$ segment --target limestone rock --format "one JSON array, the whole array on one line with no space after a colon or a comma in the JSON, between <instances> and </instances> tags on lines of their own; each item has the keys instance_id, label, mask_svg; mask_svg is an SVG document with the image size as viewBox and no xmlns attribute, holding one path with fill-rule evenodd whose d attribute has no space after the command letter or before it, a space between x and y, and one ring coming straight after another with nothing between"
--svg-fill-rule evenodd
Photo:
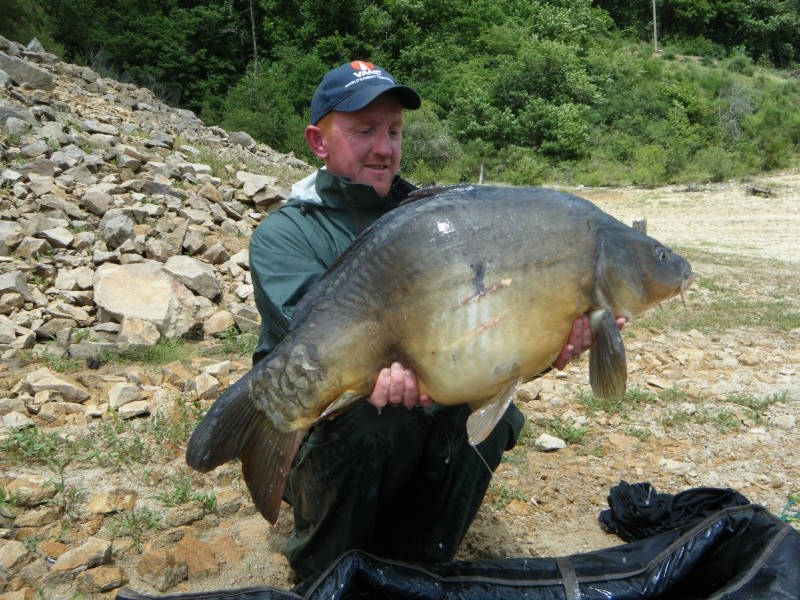
<instances>
[{"instance_id":1,"label":"limestone rock","mask_svg":"<svg viewBox=\"0 0 800 600\"><path fill-rule=\"evenodd\" d=\"M29 557L28 551L23 543L15 540L0 540L0 569L10 572L16 569L26 561Z\"/></svg>"},{"instance_id":2,"label":"limestone rock","mask_svg":"<svg viewBox=\"0 0 800 600\"><path fill-rule=\"evenodd\" d=\"M108 592L124 585L130 580L125 572L121 567L114 565L108 566L102 566L88 569L79 574L75 581L77 589L90 593L99 593Z\"/></svg>"},{"instance_id":3,"label":"limestone rock","mask_svg":"<svg viewBox=\"0 0 800 600\"><path fill-rule=\"evenodd\" d=\"M138 575L148 581L160 592L166 592L188 577L188 567L185 561L179 560L173 551L166 549L157 549L143 554L136 567Z\"/></svg>"},{"instance_id":4,"label":"limestone rock","mask_svg":"<svg viewBox=\"0 0 800 600\"><path fill-rule=\"evenodd\" d=\"M193 291L213 301L218 297L221 291L220 283L213 266L188 256L176 255L169 258L164 265L164 270Z\"/></svg>"},{"instance_id":5,"label":"limestone rock","mask_svg":"<svg viewBox=\"0 0 800 600\"><path fill-rule=\"evenodd\" d=\"M544 452L548 452L566 448L566 441L548 434L541 434L534 443L534 447L538 450Z\"/></svg>"},{"instance_id":6,"label":"limestone rock","mask_svg":"<svg viewBox=\"0 0 800 600\"><path fill-rule=\"evenodd\" d=\"M233 315L228 311L224 310L216 313L207 318L203 324L203 330L206 335L214 336L222 333L223 332L236 325L236 322Z\"/></svg>"},{"instance_id":7,"label":"limestone rock","mask_svg":"<svg viewBox=\"0 0 800 600\"><path fill-rule=\"evenodd\" d=\"M159 332L166 337L178 337L188 332L194 324L195 303L191 292L182 284L164 272L158 263L146 261L140 264L118 265L108 263L101 265L95 273L94 296L96 305L111 317L120 322L126 317L133 317L148 321L155 325Z\"/></svg>"},{"instance_id":8,"label":"limestone rock","mask_svg":"<svg viewBox=\"0 0 800 600\"><path fill-rule=\"evenodd\" d=\"M107 564L111 561L112 547L112 542L97 538L91 537L78 547L68 551L61 555L52 566L48 578L57 579L64 577L71 577L90 568Z\"/></svg>"},{"instance_id":9,"label":"limestone rock","mask_svg":"<svg viewBox=\"0 0 800 600\"><path fill-rule=\"evenodd\" d=\"M119 349L125 351L149 348L157 344L160 338L160 334L155 324L149 321L139 318L131 316L125 316L122 320L118 335L116 344Z\"/></svg>"},{"instance_id":10,"label":"limestone rock","mask_svg":"<svg viewBox=\"0 0 800 600\"><path fill-rule=\"evenodd\" d=\"M52 75L43 69L29 62L7 54L0 51L0 69L9 75L9 76L18 86L26 82L35 88L45 90L53 90L56 86Z\"/></svg>"},{"instance_id":11,"label":"limestone rock","mask_svg":"<svg viewBox=\"0 0 800 600\"><path fill-rule=\"evenodd\" d=\"M117 382L111 389L108 394L109 404L110 408L119 408L125 405L140 399L141 393L139 386L126 382Z\"/></svg>"},{"instance_id":12,"label":"limestone rock","mask_svg":"<svg viewBox=\"0 0 800 600\"><path fill-rule=\"evenodd\" d=\"M33 394L43 391L53 391L57 393L66 401L79 403L84 401L90 397L89 393L82 385L65 375L52 372L48 368L44 368L30 374L26 377L25 382Z\"/></svg>"},{"instance_id":13,"label":"limestone rock","mask_svg":"<svg viewBox=\"0 0 800 600\"><path fill-rule=\"evenodd\" d=\"M90 497L86 507L89 512L96 514L109 514L124 511L129 511L135 508L138 497L138 493L132 490L116 488L112 490L97 492Z\"/></svg>"}]
</instances>

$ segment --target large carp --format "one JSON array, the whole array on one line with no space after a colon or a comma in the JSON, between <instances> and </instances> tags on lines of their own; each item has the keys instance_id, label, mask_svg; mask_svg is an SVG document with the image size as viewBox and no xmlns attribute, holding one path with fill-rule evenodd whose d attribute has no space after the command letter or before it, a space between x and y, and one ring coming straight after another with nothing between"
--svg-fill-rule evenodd
<instances>
[{"instance_id":1,"label":"large carp","mask_svg":"<svg viewBox=\"0 0 800 600\"><path fill-rule=\"evenodd\" d=\"M383 216L364 232L296 307L289 334L271 353L217 399L193 433L187 449L187 464L203 473L239 456L244 477L256 506L269 522L276 522L287 476L298 448L309 428L370 394L380 369L397 360L417 374L419 389L443 405L470 403L474 411L467 422L470 443L479 443L489 434L514 396L515 387L550 366L566 342L575 317L589 314L593 341L590 357L590 383L596 396L621 399L625 391L626 367L624 348L614 316L630 318L683 291L694 278L688 262L657 241L624 225L583 198L547 189L464 186L419 191L404 205Z\"/></svg>"}]
</instances>

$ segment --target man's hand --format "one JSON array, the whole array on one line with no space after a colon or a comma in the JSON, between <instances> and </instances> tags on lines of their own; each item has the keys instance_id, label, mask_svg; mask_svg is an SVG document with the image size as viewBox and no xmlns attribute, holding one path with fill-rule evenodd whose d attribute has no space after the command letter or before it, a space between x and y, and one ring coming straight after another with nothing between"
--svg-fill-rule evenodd
<instances>
[{"instance_id":1,"label":"man's hand","mask_svg":"<svg viewBox=\"0 0 800 600\"><path fill-rule=\"evenodd\" d=\"M433 402L428 395L419 393L416 375L410 370L405 368L400 363L396 362L389 368L385 368L380 371L373 391L368 400L371 404L380 409L390 404L394 405L403 404L408 410L418 405L424 407L430 406Z\"/></svg>"},{"instance_id":2,"label":"man's hand","mask_svg":"<svg viewBox=\"0 0 800 600\"><path fill-rule=\"evenodd\" d=\"M587 350L591 347L592 339L591 329L588 317L584 315L575 319L567 343L553 364L556 369L563 370L572 358L576 358L583 352ZM618 317L615 322L621 331L627 320L623 317Z\"/></svg>"}]
</instances>

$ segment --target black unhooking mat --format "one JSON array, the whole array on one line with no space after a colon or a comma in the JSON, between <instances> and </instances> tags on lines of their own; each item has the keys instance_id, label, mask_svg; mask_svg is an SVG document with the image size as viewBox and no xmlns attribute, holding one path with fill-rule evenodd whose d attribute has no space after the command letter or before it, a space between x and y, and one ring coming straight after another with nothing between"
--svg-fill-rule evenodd
<instances>
[{"instance_id":1,"label":"black unhooking mat","mask_svg":"<svg viewBox=\"0 0 800 600\"><path fill-rule=\"evenodd\" d=\"M161 596L147 596L123 588L116 600L192 599L213 600L283 600L288 599L329 600L406 599L429 600L478 600L491 599L514 600L620 600L635 599L684 600L797 600L800 596L800 533L761 506L747 504L731 506L699 520L637 541L598 551L558 558L519 558L456 562L423 568L409 564L380 559L359 551L346 552L314 581L307 581L290 591L264 587Z\"/></svg>"}]
</instances>

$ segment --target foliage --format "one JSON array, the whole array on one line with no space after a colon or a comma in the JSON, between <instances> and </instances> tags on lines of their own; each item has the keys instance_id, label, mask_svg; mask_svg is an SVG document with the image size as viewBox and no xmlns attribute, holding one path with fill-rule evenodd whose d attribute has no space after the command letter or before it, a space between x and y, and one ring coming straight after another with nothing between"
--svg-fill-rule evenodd
<instances>
[{"instance_id":1,"label":"foliage","mask_svg":"<svg viewBox=\"0 0 800 600\"><path fill-rule=\"evenodd\" d=\"M576 425L567 419L563 419L559 417L555 417L549 424L552 434L570 444L580 444L588 430L586 427Z\"/></svg>"},{"instance_id":2,"label":"foliage","mask_svg":"<svg viewBox=\"0 0 800 600\"><path fill-rule=\"evenodd\" d=\"M425 100L422 109L406 116L403 169L405 176L420 184L486 180L522 186L556 181L573 185L635 184L649 186L685 181L716 181L800 165L800 109L795 101L800 83L773 67L791 69L800 59L800 16L795 3L784 0L680 0L656 2L661 53L653 54L651 3L597 0L452 0L389 0L377 4L367 0L161 0L151 3L122 0L71 2L64 0L7 0L12 21L51 34L65 60L83 61L102 73L150 87L172 104L199 110L204 121L232 130L243 130L274 148L316 163L303 138L311 96L324 71L348 60L365 59L387 68L401 81L415 87Z\"/></svg>"},{"instance_id":3,"label":"foliage","mask_svg":"<svg viewBox=\"0 0 800 600\"><path fill-rule=\"evenodd\" d=\"M64 52L64 48L54 40L53 36L56 29L56 23L48 13L46 4L36 0L3 0L0 4L2 11L2 19L0 19L0 35L14 41L27 45L33 38L37 38L48 51L60 54Z\"/></svg>"},{"instance_id":4,"label":"foliage","mask_svg":"<svg viewBox=\"0 0 800 600\"><path fill-rule=\"evenodd\" d=\"M142 552L143 540L145 534L161 527L160 523L162 516L151 509L146 508L135 509L112 516L105 524L105 528L112 539L116 539L126 537L132 539L138 551Z\"/></svg>"}]
</instances>

